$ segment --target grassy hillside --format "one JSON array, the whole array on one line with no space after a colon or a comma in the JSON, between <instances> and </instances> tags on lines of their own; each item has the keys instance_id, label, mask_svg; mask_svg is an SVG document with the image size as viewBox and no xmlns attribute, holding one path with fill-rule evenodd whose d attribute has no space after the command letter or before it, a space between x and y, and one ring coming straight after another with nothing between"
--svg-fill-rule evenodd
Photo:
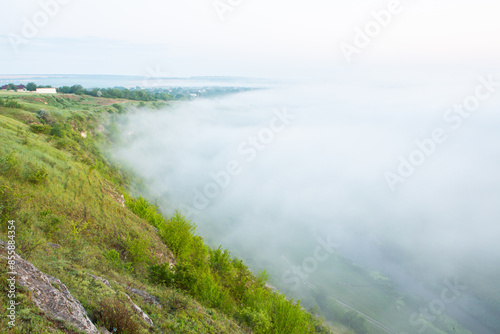
<instances>
[{"instance_id":1,"label":"grassy hillside","mask_svg":"<svg viewBox=\"0 0 500 334\"><path fill-rule=\"evenodd\" d=\"M161 216L156 206L141 198L131 198L126 191L135 177L108 161L103 150L116 134L113 125L114 115L125 112L128 107L138 103L126 100L58 94L53 96L30 94L0 93L0 239L7 240L7 221L15 220L17 253L44 272L61 280L82 304L95 324L120 333L258 333L329 333L329 329L317 318L304 311L300 304L288 300L266 287L266 274L262 273L255 277L243 263L221 248L212 249L205 245L203 238L196 235L194 225L179 214L169 217ZM17 325L7 333L76 333L74 329L41 313L32 302L28 291L18 286ZM143 290L156 298L157 303L150 303L135 294L130 294L134 302L148 314L154 323L154 329L149 329L132 311L120 292L127 292L131 288ZM0 286L7 292L6 266L1 265ZM93 279L91 274L107 279L112 288ZM0 307L5 310L7 303L6 292L0 295ZM0 315L0 328L8 328L5 312ZM149 107L159 107L158 102L152 102Z\"/></svg>"}]
</instances>

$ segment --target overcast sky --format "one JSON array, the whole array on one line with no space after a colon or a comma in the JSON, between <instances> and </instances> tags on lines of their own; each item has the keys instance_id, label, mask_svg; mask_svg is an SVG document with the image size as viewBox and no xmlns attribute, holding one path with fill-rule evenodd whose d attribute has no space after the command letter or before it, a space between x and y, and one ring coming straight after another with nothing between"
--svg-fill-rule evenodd
<instances>
[{"instance_id":1,"label":"overcast sky","mask_svg":"<svg viewBox=\"0 0 500 334\"><path fill-rule=\"evenodd\" d=\"M164 74L175 76L208 75L225 75L270 77L323 72L333 68L349 66L339 46L342 42L353 44L356 26L362 29L372 20L371 12L389 8L390 0L379 1L357 0L311 0L307 1L287 0L186 0L180 1L138 0L23 0L3 0L0 16L0 74L115 74L146 75L149 68L159 69ZM353 63L433 63L440 62L493 64L500 56L500 21L498 17L498 1L494 0L418 0L400 0L398 12L367 47L353 57ZM23 38L23 28L29 25L27 21L40 25L37 32L25 28L24 38L27 30L32 36L24 39L15 52L9 37L15 34ZM52 3L61 2L59 9L49 6L52 16L44 23L43 3ZM214 7L215 3L233 8L221 14Z\"/></svg>"}]
</instances>

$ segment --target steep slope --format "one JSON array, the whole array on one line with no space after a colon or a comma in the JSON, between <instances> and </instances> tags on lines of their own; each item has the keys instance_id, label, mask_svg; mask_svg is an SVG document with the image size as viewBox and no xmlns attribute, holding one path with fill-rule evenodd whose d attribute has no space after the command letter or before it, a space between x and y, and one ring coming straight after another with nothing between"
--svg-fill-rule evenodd
<instances>
[{"instance_id":1,"label":"steep slope","mask_svg":"<svg viewBox=\"0 0 500 334\"><path fill-rule=\"evenodd\" d=\"M13 240L18 254L45 275L43 290L57 299L63 296L82 305L89 318L97 328L115 329L121 333L161 332L174 333L298 333L329 332L320 319L313 317L296 304L265 288L265 274L255 278L243 263L222 249L214 250L205 245L202 238L194 234L194 225L178 214L168 218L162 216L155 206L140 198L131 198L126 191L131 183L141 184L133 176L108 161L101 148L114 137L113 117L123 111L123 106L134 105L133 101L66 95L13 94L0 94L0 240ZM13 299L16 306L15 328L9 325L10 318L0 317L0 328L9 328L8 333L47 332L75 333L79 330L61 317L51 315L33 294L34 290L17 278L14 299L9 295L8 267L2 266L0 283L5 292L0 297L0 307L5 310Z\"/></svg>"}]
</instances>

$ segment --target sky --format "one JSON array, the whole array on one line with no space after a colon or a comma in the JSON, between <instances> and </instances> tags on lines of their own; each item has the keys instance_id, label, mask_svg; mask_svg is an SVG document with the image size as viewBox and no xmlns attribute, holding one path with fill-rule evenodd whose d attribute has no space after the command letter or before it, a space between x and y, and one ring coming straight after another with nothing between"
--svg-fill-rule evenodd
<instances>
[{"instance_id":1,"label":"sky","mask_svg":"<svg viewBox=\"0 0 500 334\"><path fill-rule=\"evenodd\" d=\"M110 1L82 0L3 0L0 16L0 74L84 74L147 75L152 67L162 76L220 75L257 77L326 76L337 68L360 64L457 63L493 65L500 56L500 22L497 18L498 3L493 0L464 1L460 0L443 0L438 2L428 0L340 1L312 0L308 1L262 0L187 0L183 1L131 0ZM386 12L392 8L390 16L378 30L374 30L373 38L347 61L340 47L344 43L354 46L357 28L364 32L375 20L373 13Z\"/></svg>"}]
</instances>

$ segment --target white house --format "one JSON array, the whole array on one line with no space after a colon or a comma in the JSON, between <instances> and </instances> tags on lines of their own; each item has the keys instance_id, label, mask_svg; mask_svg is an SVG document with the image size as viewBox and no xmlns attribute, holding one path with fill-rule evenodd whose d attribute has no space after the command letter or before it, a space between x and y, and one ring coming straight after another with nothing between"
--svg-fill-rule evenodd
<instances>
[{"instance_id":1,"label":"white house","mask_svg":"<svg viewBox=\"0 0 500 334\"><path fill-rule=\"evenodd\" d=\"M43 94L55 94L57 93L56 88L37 88L36 91L36 93Z\"/></svg>"}]
</instances>

